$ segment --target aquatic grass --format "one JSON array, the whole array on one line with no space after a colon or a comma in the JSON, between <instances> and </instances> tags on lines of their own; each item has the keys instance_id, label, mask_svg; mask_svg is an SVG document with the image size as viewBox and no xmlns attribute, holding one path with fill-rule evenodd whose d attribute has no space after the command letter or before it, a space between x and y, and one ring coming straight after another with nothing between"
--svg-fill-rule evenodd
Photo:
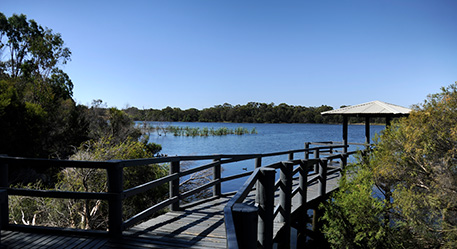
<instances>
[{"instance_id":1,"label":"aquatic grass","mask_svg":"<svg viewBox=\"0 0 457 249\"><path fill-rule=\"evenodd\" d=\"M221 127L216 129L212 127L211 128L205 127L201 128L199 127L191 127L187 126L183 127L179 126L151 126L153 125L147 126L145 125L140 128L144 134L145 133L156 132L160 136L163 134L171 133L175 136L181 136L192 137L201 136L205 137L212 136L240 135L251 134L259 134L254 126L250 131L246 128L242 127L238 127L234 129L230 129L226 127Z\"/></svg>"}]
</instances>

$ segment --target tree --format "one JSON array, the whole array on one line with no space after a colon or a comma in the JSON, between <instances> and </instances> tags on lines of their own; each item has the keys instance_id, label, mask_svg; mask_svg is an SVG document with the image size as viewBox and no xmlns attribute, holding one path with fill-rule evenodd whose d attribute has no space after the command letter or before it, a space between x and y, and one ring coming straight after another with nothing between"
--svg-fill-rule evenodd
<instances>
[{"instance_id":1,"label":"tree","mask_svg":"<svg viewBox=\"0 0 457 249\"><path fill-rule=\"evenodd\" d=\"M345 172L345 176L341 179L339 191L332 196L325 205L321 206L325 212L323 217L324 223L323 231L332 248L410 248L413 244L407 230L391 212L391 206L389 202L389 194L385 192L376 180L373 170L369 166L367 159L360 156L358 164L349 165Z\"/></svg>"},{"instance_id":2,"label":"tree","mask_svg":"<svg viewBox=\"0 0 457 249\"><path fill-rule=\"evenodd\" d=\"M7 19L1 13L0 18L0 48L3 54L9 54L8 60L4 64L6 72L12 78L20 77L39 76L43 78L48 78L53 71L58 65L66 63L70 58L71 53L69 49L63 46L64 42L59 33L53 33L51 29L45 28L39 25L33 20L28 20L24 14L18 15L14 14Z\"/></svg>"},{"instance_id":3,"label":"tree","mask_svg":"<svg viewBox=\"0 0 457 249\"><path fill-rule=\"evenodd\" d=\"M457 120L457 82L443 89L440 93L429 95L423 104L416 106L408 118L401 119L391 125L380 137L366 160L361 160L356 167L357 171L348 174L349 178L342 182L342 189L328 205L325 219L329 224L324 230L330 241L335 242L335 247L339 247L335 233L346 234L338 238L354 248L363 248L367 243L357 244L357 238L363 237L367 241L374 241L378 243L384 238L394 238L388 245L392 248L399 246L413 246L419 248L455 248L457 244ZM356 229L350 230L351 226L356 228L365 222L366 215L375 221L372 225L368 225L363 232ZM372 196L365 198L352 198L363 193L363 189ZM378 228L382 228L384 233L391 236L378 236ZM373 207L380 207L378 214L373 212ZM344 222L348 221L348 227L343 226Z\"/></svg>"},{"instance_id":4,"label":"tree","mask_svg":"<svg viewBox=\"0 0 457 249\"><path fill-rule=\"evenodd\" d=\"M77 108L72 98L73 84L68 75L58 67L70 60L71 51L65 47L61 35L39 25L33 20L28 20L25 15L16 15L6 18L4 14L0 12L0 52L1 56L0 67L0 86L6 93L0 95L1 108L0 117L0 136L2 140L0 147L0 153L15 156L38 157L50 157L67 158L72 152L72 146L78 146L82 142L87 139L85 127L80 116L81 108Z\"/></svg>"}]
</instances>

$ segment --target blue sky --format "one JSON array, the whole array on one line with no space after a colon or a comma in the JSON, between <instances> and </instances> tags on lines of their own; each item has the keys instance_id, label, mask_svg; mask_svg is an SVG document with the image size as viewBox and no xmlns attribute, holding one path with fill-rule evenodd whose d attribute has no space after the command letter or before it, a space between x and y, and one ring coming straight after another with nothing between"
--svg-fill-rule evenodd
<instances>
[{"instance_id":1,"label":"blue sky","mask_svg":"<svg viewBox=\"0 0 457 249\"><path fill-rule=\"evenodd\" d=\"M1 0L0 9L7 17L21 13L60 34L72 52L72 61L63 67L74 83L74 97L78 103L88 105L95 99L102 99L108 106L150 108L178 107L183 109L192 108L200 109L224 103L245 104L250 101L308 106L330 105L336 108L342 105L350 105L379 100L408 107L423 101L428 94L439 92L440 87L452 84L457 78L457 0L437 0L329 1L255 1L189 0L135 1L33 1Z\"/></svg>"}]
</instances>

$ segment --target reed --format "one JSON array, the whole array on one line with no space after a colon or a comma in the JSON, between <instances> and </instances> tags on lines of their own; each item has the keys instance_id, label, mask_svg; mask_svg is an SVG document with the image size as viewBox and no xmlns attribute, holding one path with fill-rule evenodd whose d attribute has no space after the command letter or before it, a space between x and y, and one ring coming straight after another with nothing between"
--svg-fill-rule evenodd
<instances>
[{"instance_id":1,"label":"reed","mask_svg":"<svg viewBox=\"0 0 457 249\"><path fill-rule=\"evenodd\" d=\"M210 136L217 136L236 135L255 134L259 134L254 126L250 131L246 128L242 127L238 127L234 129L230 129L226 127L222 127L215 129L212 126L211 128L205 127L201 128L197 127L191 127L187 126L183 127L179 126L149 126L143 125L139 127L143 133L147 133L156 132L160 136L163 134L171 133L175 136L181 136L192 137L201 136L205 137Z\"/></svg>"}]
</instances>

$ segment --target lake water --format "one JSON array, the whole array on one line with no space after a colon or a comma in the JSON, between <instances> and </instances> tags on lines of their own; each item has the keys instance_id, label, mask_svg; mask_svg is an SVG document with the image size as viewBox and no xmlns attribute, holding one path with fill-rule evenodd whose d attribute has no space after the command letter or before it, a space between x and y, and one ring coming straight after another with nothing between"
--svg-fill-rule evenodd
<instances>
[{"instance_id":1,"label":"lake water","mask_svg":"<svg viewBox=\"0 0 457 249\"><path fill-rule=\"evenodd\" d=\"M163 134L151 133L150 142L158 143L162 145L162 149L161 153L170 156L197 155L232 154L245 154L266 153L291 150L304 148L304 142L337 141L342 141L342 125L324 124L271 124L229 123L206 123L168 122L164 123L154 122L150 122L150 125L189 127L210 128L218 129L216 128L226 127L230 129L241 127L248 129L256 128L258 134L195 137L175 136L171 133ZM245 170L254 170L254 160L245 162L227 165L224 165L222 176L228 176L245 172ZM348 125L348 142L363 143L365 139L365 125ZM237 190L247 178L243 178L222 186L222 191L228 191ZM280 160L287 160L287 155L275 158L267 158L262 160L263 166ZM383 130L386 126L374 125L370 127L371 137ZM198 166L190 163L185 167L191 167ZM296 154L296 158L304 158L301 156Z\"/></svg>"}]
</instances>

